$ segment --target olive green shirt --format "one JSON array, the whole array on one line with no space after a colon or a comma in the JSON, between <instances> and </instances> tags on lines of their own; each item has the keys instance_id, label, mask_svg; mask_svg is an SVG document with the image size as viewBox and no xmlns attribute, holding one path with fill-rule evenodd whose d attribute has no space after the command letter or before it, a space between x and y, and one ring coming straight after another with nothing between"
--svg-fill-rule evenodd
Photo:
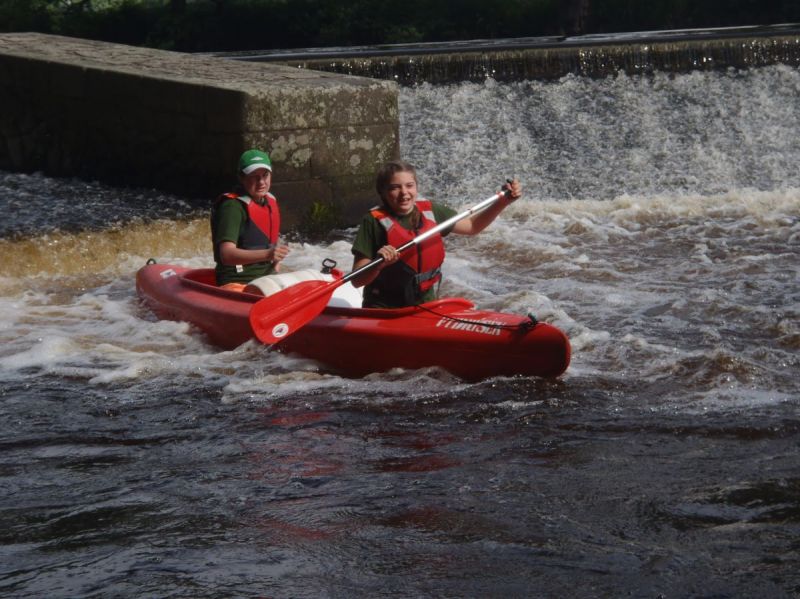
<instances>
[{"instance_id":1,"label":"olive green shirt","mask_svg":"<svg viewBox=\"0 0 800 599\"><path fill-rule=\"evenodd\" d=\"M271 274L275 271L273 262L262 262L243 265L226 265L221 262L219 246L224 241L229 241L238 245L241 230L248 218L247 209L241 201L230 199L222 200L212 211L211 216L212 237L214 258L216 263L215 272L218 286L233 282L242 283L248 283L254 279L266 275Z\"/></svg>"}]
</instances>

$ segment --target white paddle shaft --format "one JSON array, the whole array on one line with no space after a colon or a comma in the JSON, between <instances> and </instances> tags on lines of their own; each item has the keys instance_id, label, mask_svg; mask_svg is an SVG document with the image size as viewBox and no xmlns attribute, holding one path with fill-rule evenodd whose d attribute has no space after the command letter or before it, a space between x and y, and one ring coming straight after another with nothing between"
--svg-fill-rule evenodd
<instances>
[{"instance_id":1,"label":"white paddle shaft","mask_svg":"<svg viewBox=\"0 0 800 599\"><path fill-rule=\"evenodd\" d=\"M457 222L472 215L484 210L493 204L509 192L503 191L488 198L468 209L446 220L406 243L397 249L399 254L410 248L423 242L432 236L453 225ZM379 257L369 263L349 273L340 280L341 283L346 282L384 261L384 257Z\"/></svg>"}]
</instances>

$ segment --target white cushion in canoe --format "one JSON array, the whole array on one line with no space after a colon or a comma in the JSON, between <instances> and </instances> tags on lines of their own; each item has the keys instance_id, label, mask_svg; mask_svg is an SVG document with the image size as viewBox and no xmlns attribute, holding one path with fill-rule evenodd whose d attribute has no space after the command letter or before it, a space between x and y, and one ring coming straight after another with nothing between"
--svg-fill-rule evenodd
<instances>
[{"instance_id":1,"label":"white cushion in canoe","mask_svg":"<svg viewBox=\"0 0 800 599\"><path fill-rule=\"evenodd\" d=\"M305 281L313 280L334 281L334 276L311 269L305 269L291 272L268 275L255 279L248 284L245 291L261 295L268 296L283 290L292 285ZM336 288L328 304L329 306L344 307L361 307L362 301L362 295L361 290L354 287L348 282Z\"/></svg>"},{"instance_id":2,"label":"white cushion in canoe","mask_svg":"<svg viewBox=\"0 0 800 599\"><path fill-rule=\"evenodd\" d=\"M356 308L361 308L363 299L362 289L354 287L349 281L339 286L334 292L327 305L333 307Z\"/></svg>"}]
</instances>

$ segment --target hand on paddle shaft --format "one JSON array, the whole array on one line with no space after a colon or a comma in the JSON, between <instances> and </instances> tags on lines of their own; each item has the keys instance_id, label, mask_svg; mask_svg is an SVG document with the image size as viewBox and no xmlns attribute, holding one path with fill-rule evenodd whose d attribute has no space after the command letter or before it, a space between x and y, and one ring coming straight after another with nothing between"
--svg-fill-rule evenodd
<instances>
[{"instance_id":1,"label":"hand on paddle shaft","mask_svg":"<svg viewBox=\"0 0 800 599\"><path fill-rule=\"evenodd\" d=\"M306 281L296 284L263 299L254 304L250 311L249 320L255 334L262 343L273 344L293 333L320 314L326 307L331 296L336 289L366 271L384 262L385 258L380 256L374 260L339 279L330 282L318 280ZM395 250L399 254L450 227L455 231L461 221L478 214L478 219L469 218L469 226L460 227L459 232L463 234L475 234L487 226L502 210L505 206L494 206L501 198L510 198L509 203L521 196L521 188L517 180L510 182L508 188L431 228Z\"/></svg>"},{"instance_id":2,"label":"hand on paddle shaft","mask_svg":"<svg viewBox=\"0 0 800 599\"><path fill-rule=\"evenodd\" d=\"M503 190L510 203L518 199L522 194L521 185L517 179L506 179L506 183L502 185L501 190Z\"/></svg>"}]
</instances>

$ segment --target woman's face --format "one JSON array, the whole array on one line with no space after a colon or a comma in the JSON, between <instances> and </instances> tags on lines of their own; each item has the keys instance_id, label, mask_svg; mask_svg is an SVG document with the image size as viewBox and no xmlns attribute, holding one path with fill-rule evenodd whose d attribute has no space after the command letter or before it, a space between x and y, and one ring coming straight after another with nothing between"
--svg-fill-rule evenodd
<instances>
[{"instance_id":1,"label":"woman's face","mask_svg":"<svg viewBox=\"0 0 800 599\"><path fill-rule=\"evenodd\" d=\"M261 168L246 175L240 175L240 181L246 192L252 199L259 199L265 196L270 189L271 179L271 171L265 168Z\"/></svg>"},{"instance_id":2,"label":"woman's face","mask_svg":"<svg viewBox=\"0 0 800 599\"><path fill-rule=\"evenodd\" d=\"M403 216L411 213L414 207L417 196L417 183L414 173L402 171L394 174L391 179L383 199L391 211L397 215Z\"/></svg>"}]
</instances>

